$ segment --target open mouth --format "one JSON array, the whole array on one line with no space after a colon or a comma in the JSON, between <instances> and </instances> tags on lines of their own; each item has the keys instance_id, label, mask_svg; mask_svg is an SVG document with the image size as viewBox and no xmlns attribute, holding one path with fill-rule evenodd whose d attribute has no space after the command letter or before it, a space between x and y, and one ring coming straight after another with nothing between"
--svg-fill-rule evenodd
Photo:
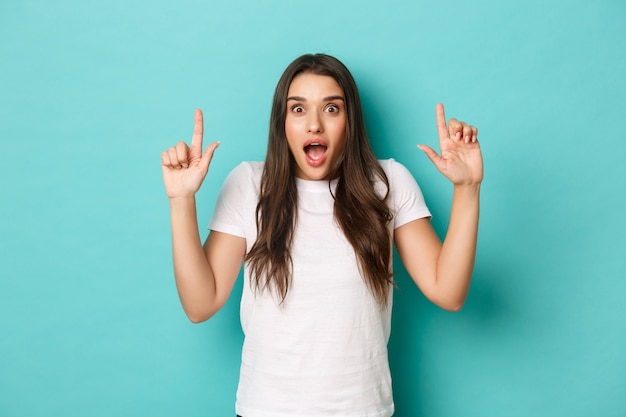
<instances>
[{"instance_id":1,"label":"open mouth","mask_svg":"<svg viewBox=\"0 0 626 417\"><path fill-rule=\"evenodd\" d=\"M328 147L323 145L320 143L314 142L304 147L305 153L309 159L313 161L317 161L321 160L324 156Z\"/></svg>"}]
</instances>

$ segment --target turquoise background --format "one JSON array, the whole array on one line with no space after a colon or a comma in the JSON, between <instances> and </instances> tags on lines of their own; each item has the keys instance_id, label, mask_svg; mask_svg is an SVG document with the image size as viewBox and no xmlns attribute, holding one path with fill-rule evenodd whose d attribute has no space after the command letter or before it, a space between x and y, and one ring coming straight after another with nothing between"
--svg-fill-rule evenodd
<instances>
[{"instance_id":1,"label":"turquoise background","mask_svg":"<svg viewBox=\"0 0 626 417\"><path fill-rule=\"evenodd\" d=\"M197 200L203 236L220 186L227 173L242 160L263 160L272 92L285 65L304 52L327 52L345 61L359 83L373 145L381 158L393 157L406 165L420 182L434 216L433 223L443 237L450 208L451 188L414 144L436 144L435 103L445 102L447 114L479 126L485 164L478 256L472 288L464 310L455 314L442 311L425 300L397 263L399 288L396 293L390 353L398 417L495 416L625 416L626 388L626 165L626 2L618 0L578 1L341 1L337 2L237 1L152 1L3 0L0 4L0 416L232 416L242 338L238 320L240 279L228 304L209 322L194 326L187 321L177 299L171 266L168 206L161 181L160 152L191 135L195 107L204 109L206 139L223 141Z\"/></svg>"}]
</instances>

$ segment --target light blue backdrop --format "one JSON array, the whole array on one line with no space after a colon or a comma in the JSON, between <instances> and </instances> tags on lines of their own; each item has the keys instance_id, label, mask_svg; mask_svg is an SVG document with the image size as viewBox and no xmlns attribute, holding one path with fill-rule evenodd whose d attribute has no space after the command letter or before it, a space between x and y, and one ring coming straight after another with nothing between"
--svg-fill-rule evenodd
<instances>
[{"instance_id":1,"label":"light blue backdrop","mask_svg":"<svg viewBox=\"0 0 626 417\"><path fill-rule=\"evenodd\" d=\"M410 169L422 186L439 234L444 235L452 189L414 145L423 142L436 145L434 105L441 100L449 114L479 126L485 162L479 249L473 285L465 309L454 315L429 305L399 267L390 352L398 417L626 416L626 197L626 104L626 2L615 0L546 2L542 0L518 2L489 0L292 2L282 1L151 1L3 0L0 4L0 416L232 416L242 336L238 321L238 286L226 307L205 325L190 325L179 306L172 275L167 204L160 177L160 152L177 141L190 139L194 107L204 109L207 139L223 141L198 198L203 237L220 184L230 169L243 160L263 159L272 90L285 65L306 51L332 53L349 65L360 87L373 144L380 157L394 157Z\"/></svg>"}]
</instances>

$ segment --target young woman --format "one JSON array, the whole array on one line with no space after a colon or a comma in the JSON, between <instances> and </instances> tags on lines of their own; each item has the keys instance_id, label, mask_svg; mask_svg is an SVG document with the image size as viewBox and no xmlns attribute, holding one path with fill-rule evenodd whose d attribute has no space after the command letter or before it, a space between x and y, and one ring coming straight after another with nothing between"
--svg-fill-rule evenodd
<instances>
[{"instance_id":1,"label":"young woman","mask_svg":"<svg viewBox=\"0 0 626 417\"><path fill-rule=\"evenodd\" d=\"M230 173L221 190L205 245L200 242L194 197L207 173L211 159L219 143L213 143L202 153L203 120L199 109L195 114L195 127L190 148L182 141L162 154L163 179L170 203L175 277L183 308L192 322L206 321L226 303L243 263L245 280L241 303L241 323L245 335L236 410L243 417L391 416L394 412L387 352L390 325L393 281L391 259L393 242L408 273L426 296L439 307L456 312L466 300L474 263L479 212L479 191L484 172L476 128L451 118L446 124L443 106L438 104L436 114L441 154L426 145L419 146L442 174L455 185L448 232L442 244L430 225L430 215L418 186L408 170L393 160L378 161L372 152L364 125L358 89L346 66L331 56L319 54L301 56L288 66L277 85L271 115L267 155L264 163L243 162Z\"/></svg>"}]
</instances>

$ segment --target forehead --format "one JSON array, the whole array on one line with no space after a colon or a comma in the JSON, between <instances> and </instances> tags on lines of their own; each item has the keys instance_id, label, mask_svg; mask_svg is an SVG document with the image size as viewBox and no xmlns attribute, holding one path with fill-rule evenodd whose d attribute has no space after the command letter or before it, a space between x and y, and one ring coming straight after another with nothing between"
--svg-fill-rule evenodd
<instances>
[{"instance_id":1,"label":"forehead","mask_svg":"<svg viewBox=\"0 0 626 417\"><path fill-rule=\"evenodd\" d=\"M332 95L338 95L343 96L343 90L334 78L330 76L314 74L312 73L301 73L293 79L289 87L288 96L314 97L319 96L324 97Z\"/></svg>"}]
</instances>

